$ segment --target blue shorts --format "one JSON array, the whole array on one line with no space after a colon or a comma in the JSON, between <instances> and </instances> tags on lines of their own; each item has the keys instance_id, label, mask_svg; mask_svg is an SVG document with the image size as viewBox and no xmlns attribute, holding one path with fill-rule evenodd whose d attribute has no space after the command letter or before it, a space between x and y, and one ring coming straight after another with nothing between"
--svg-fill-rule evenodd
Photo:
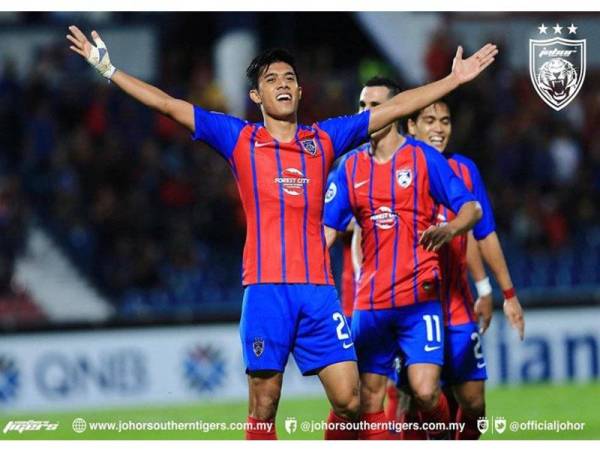
<instances>
[{"instance_id":1,"label":"blue shorts","mask_svg":"<svg viewBox=\"0 0 600 450\"><path fill-rule=\"evenodd\" d=\"M356 355L349 328L344 317L335 287L327 285L299 284L258 284L246 286L244 292L240 329L242 349L246 372L261 371L272 371L283 372L288 360L289 354L293 353L296 362L303 375L313 375L321 369L332 364L344 361L356 361Z\"/></svg>"},{"instance_id":2,"label":"blue shorts","mask_svg":"<svg viewBox=\"0 0 600 450\"><path fill-rule=\"evenodd\" d=\"M444 352L443 319L441 303L437 301L429 301L391 309L379 310L355 310L352 319L352 334L355 342L358 361L359 373L373 373L389 376L394 366L394 360L400 353L404 366L420 363L434 364L442 367Z\"/></svg>"},{"instance_id":3,"label":"blue shorts","mask_svg":"<svg viewBox=\"0 0 600 450\"><path fill-rule=\"evenodd\" d=\"M349 329L351 330L351 324L352 316L345 316L346 322L347 324Z\"/></svg>"},{"instance_id":4,"label":"blue shorts","mask_svg":"<svg viewBox=\"0 0 600 450\"><path fill-rule=\"evenodd\" d=\"M451 326L445 327L445 355L444 366L442 372L442 379L445 384L459 384L466 381L487 380L486 363L483 354L481 343L481 339L478 329L477 323L473 322L461 325Z\"/></svg>"},{"instance_id":5,"label":"blue shorts","mask_svg":"<svg viewBox=\"0 0 600 450\"><path fill-rule=\"evenodd\" d=\"M400 371L402 366L402 364L400 356L396 356L393 362L389 372L387 376L394 384L398 384L399 382ZM350 329L352 328L352 316L346 316L346 321Z\"/></svg>"}]
</instances>

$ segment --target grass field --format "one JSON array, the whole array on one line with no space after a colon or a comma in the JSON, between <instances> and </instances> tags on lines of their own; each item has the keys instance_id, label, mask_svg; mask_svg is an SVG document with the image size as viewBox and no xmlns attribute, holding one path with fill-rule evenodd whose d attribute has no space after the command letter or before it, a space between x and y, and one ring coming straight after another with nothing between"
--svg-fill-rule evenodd
<instances>
[{"instance_id":1,"label":"grass field","mask_svg":"<svg viewBox=\"0 0 600 450\"><path fill-rule=\"evenodd\" d=\"M482 438L491 439L600 439L600 384L555 386L546 385L490 389L487 395L488 418L503 416L507 422L507 430L501 434L489 430ZM0 413L0 426L2 431L9 420L46 420L60 423L56 431L27 432L22 434L16 432L0 433L0 439L152 439L243 439L243 431L211 431L206 433L198 431L126 431L119 433L115 431L92 431L90 424L94 422L116 422L120 421L149 422L163 421L190 422L200 420L204 422L244 422L246 417L246 402L225 404L203 404L168 407L152 407L129 409L93 410L70 413L31 414L12 416ZM281 400L277 423L279 439L322 439L322 432L301 432L302 421L322 421L329 411L325 398L307 399L287 399ZM524 431L512 432L509 428L511 421L554 420L586 423L582 431ZM85 432L78 434L72 430L73 420L79 417L86 419L88 426ZM298 430L292 434L285 432L284 421L289 417L297 418Z\"/></svg>"}]
</instances>

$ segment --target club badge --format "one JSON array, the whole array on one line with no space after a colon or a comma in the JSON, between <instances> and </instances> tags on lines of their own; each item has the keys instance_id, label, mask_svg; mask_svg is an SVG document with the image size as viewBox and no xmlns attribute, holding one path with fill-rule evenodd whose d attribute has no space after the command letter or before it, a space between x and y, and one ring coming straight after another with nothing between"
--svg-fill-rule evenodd
<instances>
[{"instance_id":1,"label":"club badge","mask_svg":"<svg viewBox=\"0 0 600 450\"><path fill-rule=\"evenodd\" d=\"M552 29L554 37L547 39L529 39L530 78L536 91L543 101L555 110L559 111L568 105L578 94L583 84L586 73L586 39L569 39L562 37L563 33L569 37L575 37L577 28L572 23L570 27L563 27L558 24L552 28L542 24L538 29L540 35L547 35Z\"/></svg>"}]
</instances>

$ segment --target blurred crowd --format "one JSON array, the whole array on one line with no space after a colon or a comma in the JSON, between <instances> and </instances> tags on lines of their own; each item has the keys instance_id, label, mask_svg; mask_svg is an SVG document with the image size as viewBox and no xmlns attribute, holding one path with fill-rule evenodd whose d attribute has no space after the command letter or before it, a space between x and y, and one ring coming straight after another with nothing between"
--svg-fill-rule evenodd
<instances>
[{"instance_id":1,"label":"blurred crowd","mask_svg":"<svg viewBox=\"0 0 600 450\"><path fill-rule=\"evenodd\" d=\"M480 80L460 89L451 100L453 108L453 136L451 148L471 156L478 164L492 197L497 220L503 234L529 250L560 249L572 243L577 236L598 224L600 191L600 130L597 126L600 115L600 81L596 73L588 71L584 86L576 98L560 113L555 112L542 101L534 90L528 72L514 73L504 62L509 56L504 45L497 61ZM425 59L432 79L436 79L449 70L454 48L442 35L435 35ZM449 62L444 68L439 61Z\"/></svg>"},{"instance_id":2,"label":"blurred crowd","mask_svg":"<svg viewBox=\"0 0 600 450\"><path fill-rule=\"evenodd\" d=\"M245 226L234 180L225 162L202 143L193 143L185 129L137 104L98 77L62 43L40 47L35 65L24 79L18 78L10 60L1 61L0 88L0 217L1 237L0 282L4 287L14 259L23 248L26 216L34 216L57 240L80 269L104 293L114 301L122 318L157 314L196 314L205 311L205 305L240 301L240 268ZM517 286L539 283L550 286L564 282L566 276L571 284L600 283L600 233L598 229L600 180L600 78L590 73L577 99L561 114L555 113L536 96L527 73L512 73L504 63L505 54L483 77L451 98L454 131L451 148L471 156L478 164L492 198L500 235L503 239ZM300 116L303 123L355 111L361 81L373 74L364 69L366 61L358 61L354 70L337 70L331 63L331 48L297 52L301 79L304 90ZM166 91L213 110L226 110L226 103L214 79L210 58L203 54L185 63L191 70L181 71L185 55L173 49L161 57L158 85ZM449 70L453 50L434 36L425 60L432 79ZM572 268L543 271L547 279L535 281L536 266L564 262L566 253L571 255ZM584 276L576 271L579 257L598 261ZM247 119L259 121L258 109L248 103ZM5 201L10 197L22 199L24 204Z\"/></svg>"}]
</instances>

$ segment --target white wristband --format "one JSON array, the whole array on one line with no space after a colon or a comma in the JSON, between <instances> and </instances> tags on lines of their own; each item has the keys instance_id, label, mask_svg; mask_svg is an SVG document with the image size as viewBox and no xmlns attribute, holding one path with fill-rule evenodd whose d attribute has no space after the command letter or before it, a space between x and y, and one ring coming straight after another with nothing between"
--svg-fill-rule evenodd
<instances>
[{"instance_id":1,"label":"white wristband","mask_svg":"<svg viewBox=\"0 0 600 450\"><path fill-rule=\"evenodd\" d=\"M100 74L109 80L111 79L116 69L111 63L109 55L105 44L99 37L95 37L94 40L97 46L91 46L90 54L87 58L88 63L94 67Z\"/></svg>"},{"instance_id":2,"label":"white wristband","mask_svg":"<svg viewBox=\"0 0 600 450\"><path fill-rule=\"evenodd\" d=\"M492 288L490 282L489 277L485 277L485 278L479 281L475 282L476 290L477 288L478 297L483 297L491 294L492 292Z\"/></svg>"}]
</instances>

